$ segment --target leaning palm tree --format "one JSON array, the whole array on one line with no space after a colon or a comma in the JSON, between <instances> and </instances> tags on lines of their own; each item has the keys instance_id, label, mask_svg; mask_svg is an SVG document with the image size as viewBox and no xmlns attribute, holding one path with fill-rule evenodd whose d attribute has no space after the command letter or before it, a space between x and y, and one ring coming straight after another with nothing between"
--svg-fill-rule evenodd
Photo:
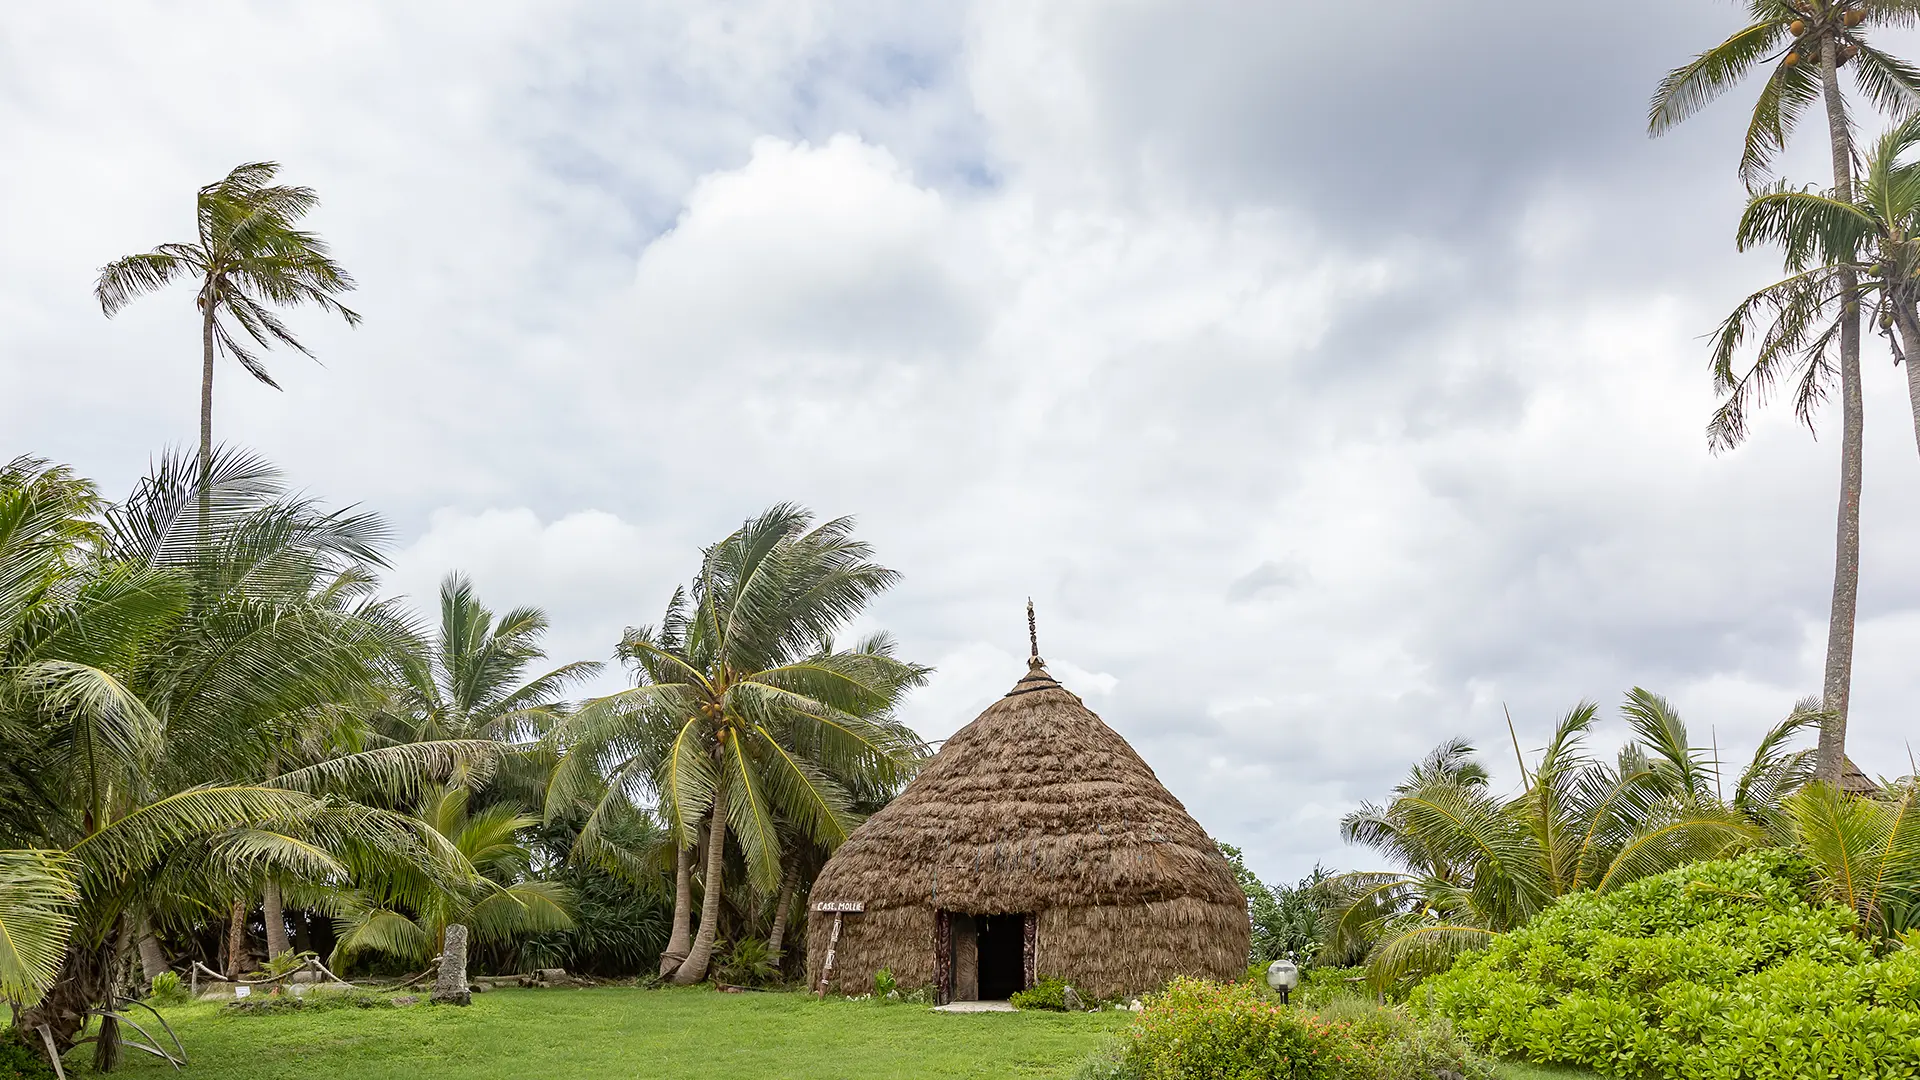
<instances>
[{"instance_id":1,"label":"leaning palm tree","mask_svg":"<svg viewBox=\"0 0 1920 1080\"><path fill-rule=\"evenodd\" d=\"M717 939L729 838L736 840L755 890L777 896L782 875L779 819L831 851L857 823L849 776L896 783L924 756L924 743L891 712L909 688L923 683L929 669L896 659L884 634L836 649L830 636L894 581L896 573L872 561L870 546L853 538L850 518L814 525L807 510L779 504L704 551L701 569L690 590L676 590L660 625L629 631L620 647L640 685L588 703L555 733L565 753L550 790L550 808L571 805L583 792L605 790L581 834L590 843L603 816L649 803L671 828L677 847L675 917L662 972L683 985L705 978ZM699 930L690 932L694 854L705 843Z\"/></svg>"},{"instance_id":2,"label":"leaning palm tree","mask_svg":"<svg viewBox=\"0 0 1920 1080\"><path fill-rule=\"evenodd\" d=\"M197 239L192 242L163 244L147 252L123 257L101 269L94 295L109 318L133 299L187 275L196 280L203 346L200 423L200 461L204 469L213 457L212 418L215 357L223 352L239 362L257 380L279 389L260 357L233 333L236 325L256 347L269 348L277 342L312 356L271 308L311 303L356 325L361 316L338 301L337 296L354 288L353 280L329 255L325 241L296 225L319 201L311 188L272 184L280 166L270 161L238 165L224 179L199 189L196 205Z\"/></svg>"},{"instance_id":3,"label":"leaning palm tree","mask_svg":"<svg viewBox=\"0 0 1920 1080\"><path fill-rule=\"evenodd\" d=\"M1912 0L1747 0L1750 24L1663 79L1650 107L1649 128L1654 136L1667 132L1761 67L1770 68L1752 115L1740 161L1740 176L1753 186L1766 175L1799 119L1816 100L1824 103L1836 198L1853 200L1853 146L1846 102L1838 77L1840 67L1852 65L1856 85L1874 105L1898 114L1911 111L1920 99L1920 71L1870 45L1865 36L1868 29L1910 27L1920 20L1920 4ZM1840 313L1834 328L1838 346L1838 372L1827 367L1823 345L1820 384L1837 375L1842 402L1841 489L1836 530L1836 559L1823 690L1824 714L1818 756L1818 774L1836 784L1841 776L1850 688L1858 585L1863 426L1856 273L1843 268L1835 278ZM1718 428L1711 437L1721 445L1742 431Z\"/></svg>"},{"instance_id":4,"label":"leaning palm tree","mask_svg":"<svg viewBox=\"0 0 1920 1080\"><path fill-rule=\"evenodd\" d=\"M1909 118L1880 137L1867 157L1859 185L1850 200L1837 193L1778 187L1754 195L1743 217L1737 239L1742 250L1765 243L1781 247L1790 276L1748 297L1723 325L1715 347L1715 380L1728 398L1713 426L1718 441L1729 446L1744 435L1747 406L1763 397L1789 365L1796 365L1795 409L1806 420L1824 392L1831 369L1825 354L1844 316L1847 282L1858 282L1857 298L1876 313L1897 361L1905 364L1917 446L1920 436L1920 312L1920 164L1906 159L1920 140L1920 117ZM1753 363L1743 375L1735 370L1734 355L1758 321L1769 322Z\"/></svg>"},{"instance_id":5,"label":"leaning palm tree","mask_svg":"<svg viewBox=\"0 0 1920 1080\"><path fill-rule=\"evenodd\" d=\"M1520 926L1557 897L1585 890L1605 890L1763 838L1761 831L1717 803L1708 755L1689 745L1684 726L1665 700L1636 688L1621 709L1636 736L1611 763L1589 756L1584 743L1598 717L1596 706L1583 703L1562 717L1533 768L1523 765L1523 790L1505 799L1490 790L1469 746L1456 741L1444 744L1422 762L1386 806L1366 805L1342 821L1346 839L1374 847L1402 864L1404 870L1340 875L1327 884L1335 896L1325 949L1332 954L1366 953L1369 976L1382 991L1444 967L1463 950L1485 946L1494 936Z\"/></svg>"}]
</instances>

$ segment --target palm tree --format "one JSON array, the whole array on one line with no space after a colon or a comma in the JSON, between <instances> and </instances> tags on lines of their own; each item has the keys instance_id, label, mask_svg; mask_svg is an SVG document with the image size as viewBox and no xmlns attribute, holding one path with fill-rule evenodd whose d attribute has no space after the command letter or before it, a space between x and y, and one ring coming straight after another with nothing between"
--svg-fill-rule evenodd
<instances>
[{"instance_id":1,"label":"palm tree","mask_svg":"<svg viewBox=\"0 0 1920 1080\"><path fill-rule=\"evenodd\" d=\"M1781 186L1754 195L1743 217L1738 237L1741 250L1766 242L1781 246L1790 276L1748 297L1721 327L1715 351L1715 377L1728 400L1714 426L1720 442L1729 445L1744 434L1746 407L1764 396L1788 364L1799 364L1796 409L1805 419L1824 391L1825 349L1843 312L1844 285L1850 274L1860 285L1857 295L1878 313L1879 326L1888 336L1897 360L1905 364L1917 446L1920 440L1920 317L1920 166L1902 159L1920 142L1920 117L1913 117L1883 134L1868 157L1854 198ZM1734 371L1733 355L1752 331L1757 315L1769 321L1755 360L1745 376Z\"/></svg>"},{"instance_id":2,"label":"palm tree","mask_svg":"<svg viewBox=\"0 0 1920 1080\"><path fill-rule=\"evenodd\" d=\"M428 650L405 668L403 734L411 741L485 738L514 744L539 740L551 728L565 688L599 672L598 662L574 662L529 679L528 668L546 656L540 642L550 624L547 614L537 607L517 607L498 617L478 600L471 580L458 572L445 576L440 587L440 627Z\"/></svg>"},{"instance_id":3,"label":"palm tree","mask_svg":"<svg viewBox=\"0 0 1920 1080\"><path fill-rule=\"evenodd\" d=\"M450 885L437 876L401 864L364 876L357 888L316 893L315 903L334 914L340 934L333 957L342 961L360 952L376 952L414 963L424 963L441 951L448 925L468 926L475 946L509 941L518 937L571 928L572 893L565 885L531 878L529 849L519 841L519 833L541 823L538 817L516 813L512 806L498 805L475 811L469 808L469 791L450 785L431 794L415 813L477 872L470 880Z\"/></svg>"},{"instance_id":4,"label":"palm tree","mask_svg":"<svg viewBox=\"0 0 1920 1080\"><path fill-rule=\"evenodd\" d=\"M1557 897L1584 890L1605 890L1763 838L1763 831L1718 804L1709 756L1689 744L1684 724L1664 699L1636 688L1620 710L1637 736L1610 764L1587 755L1585 741L1597 719L1598 708L1585 702L1562 717L1533 769L1522 763L1524 788L1510 799L1493 794L1469 744L1446 742L1416 767L1388 805L1365 805L1342 820L1344 837L1388 854L1405 870L1341 875L1327 883L1336 897L1324 950L1339 956L1365 951L1370 978L1381 991L1447 965L1454 957L1524 923Z\"/></svg>"},{"instance_id":5,"label":"palm tree","mask_svg":"<svg viewBox=\"0 0 1920 1080\"><path fill-rule=\"evenodd\" d=\"M891 713L906 691L924 681L929 669L895 659L889 638L877 634L843 650L833 647L830 637L898 576L872 560L870 546L853 539L850 518L813 525L809 512L784 503L746 522L739 530L703 552L702 567L690 590L676 590L660 625L629 631L620 649L639 681L635 688L589 702L555 733L566 753L553 779L549 807L565 807L587 792L604 790L582 833L590 842L605 815L631 810L631 800L650 798L674 835L678 852L674 924L662 970L679 984L705 978L717 938L729 835L743 852L749 879L762 895L777 893L782 873L776 818L832 850L855 825L854 794L838 777L859 776L895 783L924 755L924 743ZM690 935L693 861L704 839L700 926Z\"/></svg>"},{"instance_id":6,"label":"palm tree","mask_svg":"<svg viewBox=\"0 0 1920 1080\"><path fill-rule=\"evenodd\" d=\"M510 752L486 793L490 799L505 799L530 812L539 813L554 762L552 748L544 739L568 708L564 692L601 671L600 662L571 662L537 675L534 666L545 658L542 640L550 624L547 614L538 607L517 607L496 617L478 598L472 583L464 574L451 573L441 582L439 626L424 648L406 655L395 680L375 709L381 736L400 742L483 739L498 742Z\"/></svg>"},{"instance_id":7,"label":"palm tree","mask_svg":"<svg viewBox=\"0 0 1920 1080\"><path fill-rule=\"evenodd\" d=\"M442 743L338 755L286 774L257 779L288 726L371 675L392 643L393 627L378 606L344 603L343 588L379 536L378 523L285 497L270 471L248 458L215 458L206 469L169 457L125 505L106 507L89 484L60 469L23 458L0 472L0 729L8 749L0 811L0 847L64 851L78 894L56 970L39 1002L15 1015L24 1031L42 1028L63 1051L92 1014L106 1015L95 1061L110 1068L118 1053L112 974L121 943L139 916L204 919L209 899L244 892L267 874L340 881L395 859L459 879L459 856L409 818L340 797L350 789L417 790L428 778L481 767L485 745Z\"/></svg>"},{"instance_id":8,"label":"palm tree","mask_svg":"<svg viewBox=\"0 0 1920 1080\"><path fill-rule=\"evenodd\" d=\"M1850 125L1837 71L1851 64L1857 87L1877 106L1897 113L1911 110L1920 95L1920 71L1868 44L1866 29L1911 26L1920 20L1920 3L1915 0L1748 0L1749 25L1664 78L1651 103L1649 125L1652 135L1666 133L1764 64L1772 67L1753 112L1740 162L1740 175L1752 186L1764 176L1805 110L1816 100L1824 101L1836 197L1845 203L1853 199L1853 152ZM1851 676L1860 546L1859 506L1862 483L1863 409L1860 380L1860 335L1854 270L1842 269L1834 280L1841 311L1836 326L1839 349L1838 379L1842 401L1841 486L1836 533L1836 560L1823 691L1824 712L1818 756L1818 775L1836 784L1841 776ZM1831 376L1823 344L1817 365L1822 383ZM1740 428L1716 430L1715 440Z\"/></svg>"},{"instance_id":9,"label":"palm tree","mask_svg":"<svg viewBox=\"0 0 1920 1080\"><path fill-rule=\"evenodd\" d=\"M203 344L199 460L206 469L213 456L212 419L215 353L226 353L258 380L279 389L259 356L233 334L235 323L257 347L270 348L276 341L312 356L271 307L311 303L356 325L361 317L335 298L354 287L353 279L329 256L326 242L296 225L319 201L311 188L272 184L280 166L272 161L238 165L226 177L199 190L196 203L197 241L163 244L147 252L123 257L101 269L94 295L109 318L133 299L189 274L198 281L196 305L200 313Z\"/></svg>"},{"instance_id":10,"label":"palm tree","mask_svg":"<svg viewBox=\"0 0 1920 1080\"><path fill-rule=\"evenodd\" d=\"M1811 783L1788 799L1785 809L1792 823L1796 850L1814 867L1816 886L1826 900L1843 905L1856 912L1862 932L1886 939L1920 928L1920 782L1911 777L1890 786L1878 799L1855 798L1824 782Z\"/></svg>"}]
</instances>

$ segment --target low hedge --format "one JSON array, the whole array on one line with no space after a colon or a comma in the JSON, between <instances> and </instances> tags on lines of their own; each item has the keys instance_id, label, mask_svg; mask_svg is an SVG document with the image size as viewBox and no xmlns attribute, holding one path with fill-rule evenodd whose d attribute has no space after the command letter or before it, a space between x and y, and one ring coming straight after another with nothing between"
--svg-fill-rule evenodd
<instances>
[{"instance_id":1,"label":"low hedge","mask_svg":"<svg viewBox=\"0 0 1920 1080\"><path fill-rule=\"evenodd\" d=\"M1282 1004L1263 987L1242 983L1227 985L1180 977L1149 999L1124 1036L1110 1074L1136 1080L1427 1080L1451 1075L1470 1080L1491 1077L1491 1067L1441 1024L1419 1022L1404 1011L1352 999L1320 1013Z\"/></svg>"},{"instance_id":2,"label":"low hedge","mask_svg":"<svg viewBox=\"0 0 1920 1080\"><path fill-rule=\"evenodd\" d=\"M1860 934L1852 911L1808 899L1806 868L1781 852L1761 852L1733 860L1698 864L1636 882L1611 893L1574 895L1555 903L1523 927L1423 983L1413 996L1415 1009L1449 1021L1478 1047L1500 1056L1584 1067L1613 1077L1661 1076L1685 1080L1799 1080L1810 1077L1908 1077L1920 1075L1920 950L1895 945L1884 957Z\"/></svg>"}]
</instances>

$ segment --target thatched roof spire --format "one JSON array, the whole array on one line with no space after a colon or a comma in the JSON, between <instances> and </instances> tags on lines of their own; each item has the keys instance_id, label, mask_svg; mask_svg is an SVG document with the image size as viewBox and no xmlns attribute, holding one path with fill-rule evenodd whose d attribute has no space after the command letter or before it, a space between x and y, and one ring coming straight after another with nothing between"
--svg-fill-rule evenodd
<instances>
[{"instance_id":1,"label":"thatched roof spire","mask_svg":"<svg viewBox=\"0 0 1920 1080\"><path fill-rule=\"evenodd\" d=\"M1038 649L1037 638L1037 625L1034 606L1031 596L1027 601L1027 617L1030 641L1030 668L1037 668L1043 665Z\"/></svg>"}]
</instances>

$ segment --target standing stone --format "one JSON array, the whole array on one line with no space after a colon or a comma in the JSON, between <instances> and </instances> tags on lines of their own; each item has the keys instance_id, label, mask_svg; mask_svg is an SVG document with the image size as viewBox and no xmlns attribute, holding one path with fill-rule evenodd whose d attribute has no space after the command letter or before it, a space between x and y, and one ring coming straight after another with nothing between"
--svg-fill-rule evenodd
<instances>
[{"instance_id":1,"label":"standing stone","mask_svg":"<svg viewBox=\"0 0 1920 1080\"><path fill-rule=\"evenodd\" d=\"M470 1004L470 989L467 977L467 928L460 924L449 924L445 930L443 951L440 958L439 969L430 1000L435 1004L448 1004L464 1006Z\"/></svg>"}]
</instances>

